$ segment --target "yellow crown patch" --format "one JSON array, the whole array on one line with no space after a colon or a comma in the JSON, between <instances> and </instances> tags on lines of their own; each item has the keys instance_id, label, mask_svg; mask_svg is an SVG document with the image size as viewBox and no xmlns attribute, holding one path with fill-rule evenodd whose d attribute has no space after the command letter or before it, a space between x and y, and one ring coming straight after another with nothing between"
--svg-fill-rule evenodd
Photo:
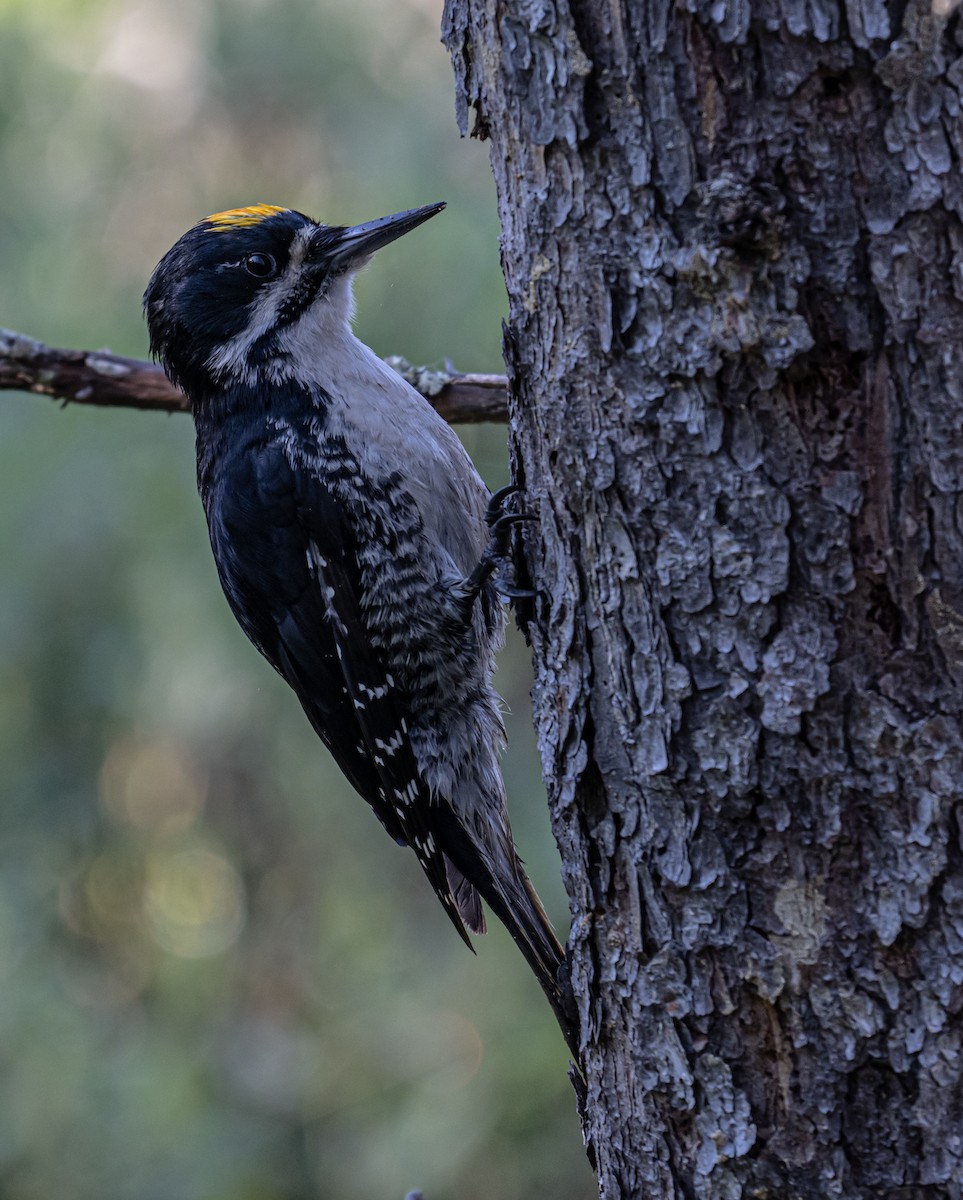
<instances>
[{"instance_id":1,"label":"yellow crown patch","mask_svg":"<svg viewBox=\"0 0 963 1200\"><path fill-rule=\"evenodd\" d=\"M273 215L287 211L284 207L262 204L232 209L211 215L205 218L204 223L219 229L229 229L253 226Z\"/></svg>"}]
</instances>

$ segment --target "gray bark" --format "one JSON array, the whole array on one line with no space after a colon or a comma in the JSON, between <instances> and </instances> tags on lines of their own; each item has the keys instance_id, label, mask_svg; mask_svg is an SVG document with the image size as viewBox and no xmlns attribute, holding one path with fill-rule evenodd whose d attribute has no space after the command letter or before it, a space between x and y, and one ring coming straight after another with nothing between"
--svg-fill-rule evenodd
<instances>
[{"instance_id":1,"label":"gray bark","mask_svg":"<svg viewBox=\"0 0 963 1200\"><path fill-rule=\"evenodd\" d=\"M449 0L445 20L462 126L489 138L502 220L514 465L539 532L525 534L527 569L543 594L528 622L537 667L534 715L573 919L570 952L589 1086L583 1129L597 1159L603 1197L950 1198L963 1195L963 867L961 687L963 683L963 180L963 36L958 15L923 3L665 0Z\"/></svg>"}]
</instances>

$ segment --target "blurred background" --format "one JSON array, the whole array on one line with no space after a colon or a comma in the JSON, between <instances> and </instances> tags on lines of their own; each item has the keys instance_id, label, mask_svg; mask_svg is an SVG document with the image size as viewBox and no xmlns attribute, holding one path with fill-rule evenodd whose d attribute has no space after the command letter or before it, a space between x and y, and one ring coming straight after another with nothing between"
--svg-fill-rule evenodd
<instances>
[{"instance_id":1,"label":"blurred background","mask_svg":"<svg viewBox=\"0 0 963 1200\"><path fill-rule=\"evenodd\" d=\"M420 1187L428 1200L590 1197L594 1189L581 1147L562 1039L521 957L499 927L479 943L477 959L463 949L409 854L395 847L339 776L293 699L236 628L217 585L195 483L189 418L99 410L0 393L0 1199L5 1200L388 1200ZM485 146L457 137L448 57L439 43L440 0L0 0L0 323L54 344L147 355L139 298L155 261L190 224L209 212L259 201L288 205L333 222L355 222L443 198L450 204L442 218L380 253L358 285L358 333L381 353L499 372L502 305L494 198ZM512 713L506 771L517 842L563 936L567 914L529 725L527 653L516 634L505 653L499 684ZM507 478L504 428L464 430L467 446L492 487Z\"/></svg>"}]
</instances>

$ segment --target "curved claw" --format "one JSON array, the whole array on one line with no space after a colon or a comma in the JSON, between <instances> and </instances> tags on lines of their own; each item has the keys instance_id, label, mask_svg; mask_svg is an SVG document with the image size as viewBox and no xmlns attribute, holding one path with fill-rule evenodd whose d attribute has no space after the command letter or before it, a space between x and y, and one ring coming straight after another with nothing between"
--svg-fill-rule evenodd
<instances>
[{"instance_id":1,"label":"curved claw","mask_svg":"<svg viewBox=\"0 0 963 1200\"><path fill-rule=\"evenodd\" d=\"M486 523L490 528L502 517L506 515L503 511L505 501L511 496L520 492L519 486L515 484L508 484L497 490L491 495L485 517Z\"/></svg>"},{"instance_id":2,"label":"curved claw","mask_svg":"<svg viewBox=\"0 0 963 1200\"><path fill-rule=\"evenodd\" d=\"M496 587L498 594L509 600L534 599L539 595L535 589L517 587L509 585L503 585L496 583Z\"/></svg>"},{"instance_id":3,"label":"curved claw","mask_svg":"<svg viewBox=\"0 0 963 1200\"><path fill-rule=\"evenodd\" d=\"M505 512L504 507L507 499L521 490L516 484L509 484L493 493L490 499L485 518L489 531L489 541L477 566L458 588L457 603L461 619L470 621L472 608L484 583L495 573L508 557L511 530L515 525L536 520L535 515L528 513ZM532 599L538 594L528 589L496 585L499 593L509 599Z\"/></svg>"},{"instance_id":4,"label":"curved claw","mask_svg":"<svg viewBox=\"0 0 963 1200\"><path fill-rule=\"evenodd\" d=\"M524 522L537 520L533 514L525 513L508 513L499 516L489 523L489 530L493 541L499 538L514 525Z\"/></svg>"}]
</instances>

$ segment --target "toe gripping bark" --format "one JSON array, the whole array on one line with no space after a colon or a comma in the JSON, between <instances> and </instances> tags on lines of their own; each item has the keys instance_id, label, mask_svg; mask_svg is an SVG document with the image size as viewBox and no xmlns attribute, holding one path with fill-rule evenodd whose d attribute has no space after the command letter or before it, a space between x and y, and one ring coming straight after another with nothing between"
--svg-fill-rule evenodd
<instances>
[{"instance_id":1,"label":"toe gripping bark","mask_svg":"<svg viewBox=\"0 0 963 1200\"><path fill-rule=\"evenodd\" d=\"M472 608L485 582L510 561L509 549L512 529L519 523L536 520L534 516L523 512L517 513L505 511L510 498L519 491L518 485L510 484L496 491L491 497L485 517L489 530L489 541L477 566L461 585L459 603L466 618L470 617ZM533 598L536 594L531 590L495 581L498 593L512 600Z\"/></svg>"}]
</instances>

